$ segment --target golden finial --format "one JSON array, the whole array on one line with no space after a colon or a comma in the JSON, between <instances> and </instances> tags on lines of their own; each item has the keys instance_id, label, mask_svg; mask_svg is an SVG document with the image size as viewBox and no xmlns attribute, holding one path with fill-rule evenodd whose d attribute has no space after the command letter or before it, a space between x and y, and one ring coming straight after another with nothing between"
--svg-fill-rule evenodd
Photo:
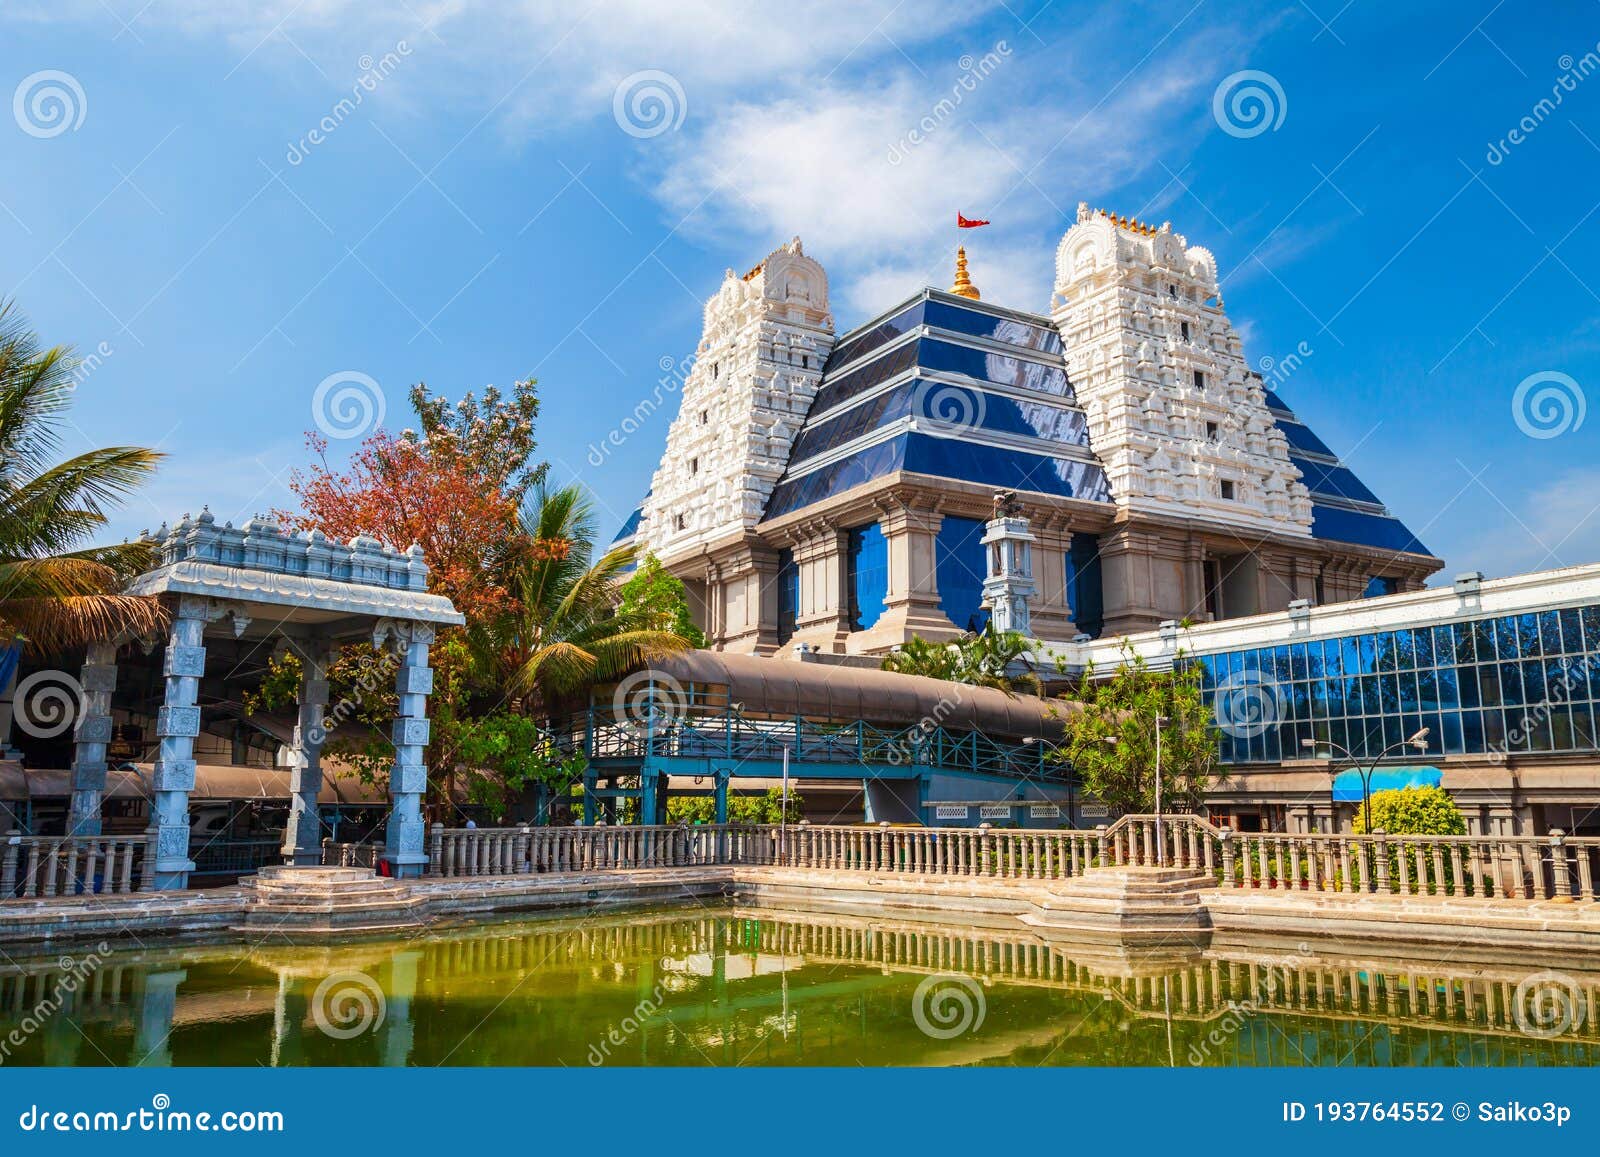
<instances>
[{"instance_id":1,"label":"golden finial","mask_svg":"<svg viewBox=\"0 0 1600 1157\"><path fill-rule=\"evenodd\" d=\"M971 283L968 272L967 259L964 247L958 247L954 285L951 290L953 294L975 300L982 299L979 290Z\"/></svg>"}]
</instances>

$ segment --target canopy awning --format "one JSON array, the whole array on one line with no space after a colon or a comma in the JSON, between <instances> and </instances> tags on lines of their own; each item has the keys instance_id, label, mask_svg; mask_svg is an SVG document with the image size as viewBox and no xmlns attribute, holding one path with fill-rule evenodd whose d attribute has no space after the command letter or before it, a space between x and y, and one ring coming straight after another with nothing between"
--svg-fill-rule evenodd
<instances>
[{"instance_id":1,"label":"canopy awning","mask_svg":"<svg viewBox=\"0 0 1600 1157\"><path fill-rule=\"evenodd\" d=\"M1442 774L1439 768L1431 766L1402 767L1379 768L1371 775L1371 792L1412 787L1440 787ZM1363 798L1362 772L1357 769L1349 769L1339 772L1333 779L1332 798L1335 802L1361 802Z\"/></svg>"}]
</instances>

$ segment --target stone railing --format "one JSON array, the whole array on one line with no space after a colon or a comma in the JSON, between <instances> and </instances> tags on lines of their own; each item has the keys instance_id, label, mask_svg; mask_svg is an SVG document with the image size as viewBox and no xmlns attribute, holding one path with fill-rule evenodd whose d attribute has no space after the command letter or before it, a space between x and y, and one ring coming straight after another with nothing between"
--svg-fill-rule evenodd
<instances>
[{"instance_id":1,"label":"stone railing","mask_svg":"<svg viewBox=\"0 0 1600 1157\"><path fill-rule=\"evenodd\" d=\"M155 841L154 828L136 835L56 837L23 836L15 831L7 834L0 860L0 900L90 894L123 894L144 890L149 886L146 865L153 864Z\"/></svg>"},{"instance_id":2,"label":"stone railing","mask_svg":"<svg viewBox=\"0 0 1600 1157\"><path fill-rule=\"evenodd\" d=\"M1600 863L1600 837L1573 838L1556 831L1547 836L1401 836L1376 832L1371 835L1305 835L1219 832L1221 885L1226 888L1277 889L1359 894L1595 902Z\"/></svg>"},{"instance_id":3,"label":"stone railing","mask_svg":"<svg viewBox=\"0 0 1600 1157\"><path fill-rule=\"evenodd\" d=\"M381 845L372 843L340 843L325 838L322 842L322 865L330 867L358 867L376 869L377 861L381 856Z\"/></svg>"},{"instance_id":4,"label":"stone railing","mask_svg":"<svg viewBox=\"0 0 1600 1157\"><path fill-rule=\"evenodd\" d=\"M286 534L272 519L258 516L236 528L230 523L219 526L208 509L195 518L186 515L177 523L141 537L160 551L162 566L188 561L418 592L426 591L428 571L420 546L394 551L372 536L357 535L344 544L330 539L318 530Z\"/></svg>"},{"instance_id":5,"label":"stone railing","mask_svg":"<svg viewBox=\"0 0 1600 1157\"><path fill-rule=\"evenodd\" d=\"M1151 815L1135 814L1121 817L1108 827L1098 830L1101 843L1100 862L1107 866L1135 866L1177 868L1213 872L1218 862L1217 846L1223 832L1200 817L1188 814Z\"/></svg>"},{"instance_id":6,"label":"stone railing","mask_svg":"<svg viewBox=\"0 0 1600 1157\"><path fill-rule=\"evenodd\" d=\"M796 825L782 834L783 852L780 862L786 866L825 870L1018 879L1061 879L1079 875L1097 863L1101 852L1098 831L967 828L898 828L878 826L828 826Z\"/></svg>"},{"instance_id":7,"label":"stone railing","mask_svg":"<svg viewBox=\"0 0 1600 1157\"><path fill-rule=\"evenodd\" d=\"M771 863L775 860L777 827L750 825L631 825L611 827L530 827L475 829L434 827L430 832L428 876L440 877L503 875L621 869Z\"/></svg>"}]
</instances>

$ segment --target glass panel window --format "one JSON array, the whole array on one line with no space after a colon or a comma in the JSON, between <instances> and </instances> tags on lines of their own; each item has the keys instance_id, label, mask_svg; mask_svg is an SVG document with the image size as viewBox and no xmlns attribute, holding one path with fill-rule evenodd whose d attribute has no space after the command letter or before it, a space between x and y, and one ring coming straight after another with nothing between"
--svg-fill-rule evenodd
<instances>
[{"instance_id":1,"label":"glass panel window","mask_svg":"<svg viewBox=\"0 0 1600 1157\"><path fill-rule=\"evenodd\" d=\"M885 609L888 585L887 541L879 525L875 523L849 531L848 576L851 599L852 630L862 630L874 625Z\"/></svg>"},{"instance_id":2,"label":"glass panel window","mask_svg":"<svg viewBox=\"0 0 1600 1157\"><path fill-rule=\"evenodd\" d=\"M1583 650L1582 634L1578 609L1565 609L1559 612L1559 619L1563 654L1576 654ZM1547 648L1547 653L1551 653Z\"/></svg>"},{"instance_id":3,"label":"glass panel window","mask_svg":"<svg viewBox=\"0 0 1600 1157\"><path fill-rule=\"evenodd\" d=\"M1443 735L1443 750L1445 754L1462 754L1466 752L1462 718L1460 714L1453 712L1444 712L1441 717L1441 723Z\"/></svg>"},{"instance_id":4,"label":"glass panel window","mask_svg":"<svg viewBox=\"0 0 1600 1157\"><path fill-rule=\"evenodd\" d=\"M1502 703L1501 668L1494 664L1487 664L1478 668L1478 680L1480 691L1480 701L1484 707L1499 707Z\"/></svg>"},{"instance_id":5,"label":"glass panel window","mask_svg":"<svg viewBox=\"0 0 1600 1157\"><path fill-rule=\"evenodd\" d=\"M1461 718L1463 750L1470 752L1480 752L1484 750L1485 740L1482 713L1475 711L1463 711Z\"/></svg>"},{"instance_id":6,"label":"glass panel window","mask_svg":"<svg viewBox=\"0 0 1600 1157\"><path fill-rule=\"evenodd\" d=\"M1592 652L1600 650L1600 606L1589 606L1581 609L1580 614L1583 629L1584 643L1584 649Z\"/></svg>"},{"instance_id":7,"label":"glass panel window","mask_svg":"<svg viewBox=\"0 0 1600 1157\"><path fill-rule=\"evenodd\" d=\"M799 598L798 569L791 550L782 548L779 553L779 562L777 575L778 595L778 639L780 643L787 642L795 632Z\"/></svg>"},{"instance_id":8,"label":"glass panel window","mask_svg":"<svg viewBox=\"0 0 1600 1157\"><path fill-rule=\"evenodd\" d=\"M975 519L947 516L942 521L936 540L936 579L942 609L958 629L980 632L989 622L989 611L982 607L982 588L985 575L984 551L981 542L985 523Z\"/></svg>"}]
</instances>

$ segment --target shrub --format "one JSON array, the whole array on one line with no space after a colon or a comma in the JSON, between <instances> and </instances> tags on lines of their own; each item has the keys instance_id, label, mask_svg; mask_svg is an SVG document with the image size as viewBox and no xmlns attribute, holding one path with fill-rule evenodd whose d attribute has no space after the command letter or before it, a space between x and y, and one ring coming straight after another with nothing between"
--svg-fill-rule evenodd
<instances>
[{"instance_id":1,"label":"shrub","mask_svg":"<svg viewBox=\"0 0 1600 1157\"><path fill-rule=\"evenodd\" d=\"M1414 786L1405 788L1380 790L1371 795L1372 828L1393 835L1467 835L1466 822L1453 798L1441 788L1428 786ZM1367 834L1365 809L1358 807L1352 831L1358 834Z\"/></svg>"}]
</instances>

